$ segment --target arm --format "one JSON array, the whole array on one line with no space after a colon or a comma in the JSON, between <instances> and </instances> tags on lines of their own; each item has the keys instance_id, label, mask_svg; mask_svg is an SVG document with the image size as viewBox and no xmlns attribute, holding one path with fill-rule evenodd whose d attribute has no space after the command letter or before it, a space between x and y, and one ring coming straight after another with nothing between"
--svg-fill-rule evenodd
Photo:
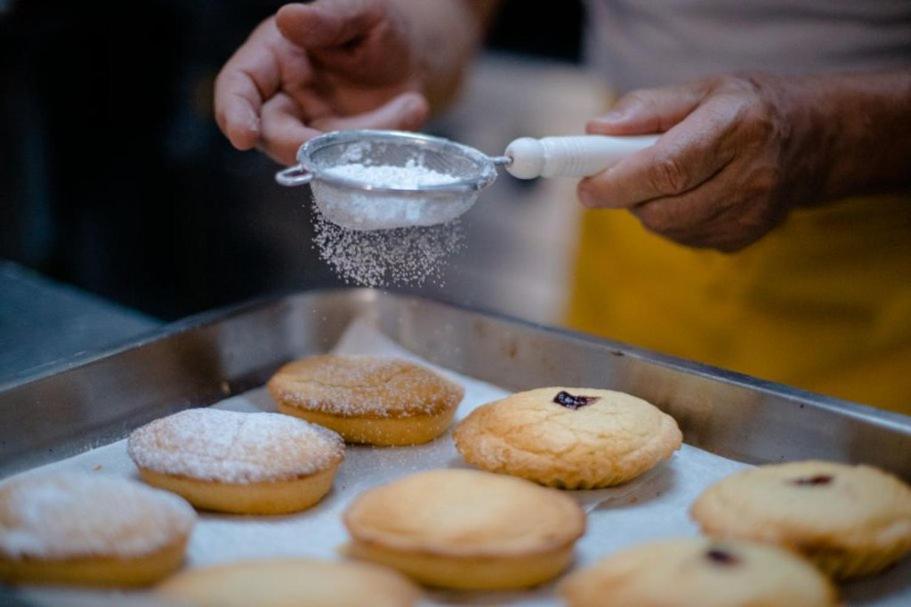
<instances>
[{"instance_id":1,"label":"arm","mask_svg":"<svg viewBox=\"0 0 911 607\"><path fill-rule=\"evenodd\" d=\"M664 133L656 145L629 158L609 170L580 183L579 198L588 206L631 209L647 228L685 245L735 251L761 238L797 206L822 203L850 195L911 187L911 122L907 109L911 106L911 70L889 72L791 77L752 74L718 77L682 86L632 92L620 100L609 114L589 122L588 132L615 135Z\"/></svg>"}]
</instances>

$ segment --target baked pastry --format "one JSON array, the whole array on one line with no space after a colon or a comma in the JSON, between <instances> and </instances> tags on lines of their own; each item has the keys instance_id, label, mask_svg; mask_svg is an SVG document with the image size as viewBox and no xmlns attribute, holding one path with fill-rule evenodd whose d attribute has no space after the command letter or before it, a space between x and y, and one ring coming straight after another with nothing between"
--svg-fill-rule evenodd
<instances>
[{"instance_id":1,"label":"baked pastry","mask_svg":"<svg viewBox=\"0 0 911 607\"><path fill-rule=\"evenodd\" d=\"M0 581L9 583L90 585L95 586L139 586L156 582L180 566L196 516L191 506L179 497L129 480L105 475L76 472L41 472L18 476L0 485Z\"/></svg>"},{"instance_id":2,"label":"baked pastry","mask_svg":"<svg viewBox=\"0 0 911 607\"><path fill-rule=\"evenodd\" d=\"M838 604L836 592L830 582L808 562L786 550L774 546L742 541L716 541L704 538L687 538L647 544L619 552L583 570L571 574L559 585L559 592L570 607L631 607L654 606L695 607L833 607Z\"/></svg>"},{"instance_id":3,"label":"baked pastry","mask_svg":"<svg viewBox=\"0 0 911 607\"><path fill-rule=\"evenodd\" d=\"M577 503L565 494L519 479L470 470L446 469L415 474L368 491L358 497L345 512L343 520L353 540L347 549L351 556L390 566L425 584L456 589L498 590L531 587L553 578L568 566L572 559L573 546L585 530L585 515Z\"/></svg>"},{"instance_id":4,"label":"baked pastry","mask_svg":"<svg viewBox=\"0 0 911 607\"><path fill-rule=\"evenodd\" d=\"M628 481L642 474L673 454L681 445L682 435L674 419L646 401L622 392L585 388L550 387L521 392L477 408L456 427L454 437L457 448L467 462L485 470L522 477L547 486L569 489L590 489L610 486Z\"/></svg>"},{"instance_id":5,"label":"baked pastry","mask_svg":"<svg viewBox=\"0 0 911 607\"><path fill-rule=\"evenodd\" d=\"M410 445L428 442L442 434L449 426L456 409L464 394L462 387L421 366L402 360L363 356L322 355L304 358L284 365L268 382L268 391L277 402L279 411L333 429L348 442L384 446Z\"/></svg>"},{"instance_id":6,"label":"baked pastry","mask_svg":"<svg viewBox=\"0 0 911 607\"><path fill-rule=\"evenodd\" d=\"M152 422L134 431L128 439L128 452L146 483L180 494L200 509L243 514L276 514L300 511L314 505L330 490L336 471L344 456L344 444L340 437L330 430L276 413L245 413L207 408L187 410Z\"/></svg>"},{"instance_id":7,"label":"baked pastry","mask_svg":"<svg viewBox=\"0 0 911 607\"><path fill-rule=\"evenodd\" d=\"M288 558L247 561L187 570L166 580L157 590L160 595L181 605L196 607L317 607L360 607L367 605L378 607L409 607L416 604L420 596L418 588L398 573L389 569L365 563L324 561L301 558Z\"/></svg>"},{"instance_id":8,"label":"baked pastry","mask_svg":"<svg viewBox=\"0 0 911 607\"><path fill-rule=\"evenodd\" d=\"M898 478L870 466L854 466L822 461L803 461L748 469L723 479L705 491L693 505L691 513L704 532L714 536L743 538L780 544L801 552L825 572L840 579L862 576L882 570L911 549L911 489Z\"/></svg>"}]
</instances>

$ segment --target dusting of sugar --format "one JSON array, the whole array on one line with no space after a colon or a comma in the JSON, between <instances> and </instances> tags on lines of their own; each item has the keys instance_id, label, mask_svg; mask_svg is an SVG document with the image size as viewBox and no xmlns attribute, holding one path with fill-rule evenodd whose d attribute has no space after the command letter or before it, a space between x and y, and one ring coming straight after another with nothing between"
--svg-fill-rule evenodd
<instances>
[{"instance_id":1,"label":"dusting of sugar","mask_svg":"<svg viewBox=\"0 0 911 607\"><path fill-rule=\"evenodd\" d=\"M128 453L137 466L161 473L186 476L194 479L239 484L284 480L316 473L338 463L344 456L344 445L341 437L332 431L296 418L276 413L246 413L207 408L187 410L152 422L134 431L128 439Z\"/></svg>"},{"instance_id":2,"label":"dusting of sugar","mask_svg":"<svg viewBox=\"0 0 911 607\"><path fill-rule=\"evenodd\" d=\"M324 169L311 186L316 205L327 219L340 226L354 230L365 231L443 224L453 220L469 209L477 198L477 193L470 189L444 187L461 181L459 177L436 171L424 165L424 160L410 158L404 165L378 164L371 162L353 162L337 164Z\"/></svg>"},{"instance_id":3,"label":"dusting of sugar","mask_svg":"<svg viewBox=\"0 0 911 607\"><path fill-rule=\"evenodd\" d=\"M10 557L63 558L109 555L127 557L146 555L164 547L189 534L196 520L196 514L192 507L180 497L130 480L99 474L67 472L25 474L0 484L0 554Z\"/></svg>"},{"instance_id":4,"label":"dusting of sugar","mask_svg":"<svg viewBox=\"0 0 911 607\"><path fill-rule=\"evenodd\" d=\"M404 166L384 165L372 165L361 163L342 164L323 171L328 175L353 180L376 187L409 189L419 187L433 186L453 183L460 181L458 177L437 171L421 165L413 159L409 159Z\"/></svg>"},{"instance_id":5,"label":"dusting of sugar","mask_svg":"<svg viewBox=\"0 0 911 607\"><path fill-rule=\"evenodd\" d=\"M465 393L462 387L423 367L407 361L387 357L327 355L305 358L283 367L270 382L281 394L283 402L304 408L342 416L372 415L379 417L393 417L415 413L434 414L458 404Z\"/></svg>"},{"instance_id":6,"label":"dusting of sugar","mask_svg":"<svg viewBox=\"0 0 911 607\"><path fill-rule=\"evenodd\" d=\"M314 232L313 245L319 255L345 283L374 287L397 285L420 286L429 283L442 287L444 283L443 274L448 257L461 251L464 247L464 231L458 219L444 224L416 227L403 227L386 230L364 231L345 228L327 219L320 209L315 207L313 217Z\"/></svg>"}]
</instances>

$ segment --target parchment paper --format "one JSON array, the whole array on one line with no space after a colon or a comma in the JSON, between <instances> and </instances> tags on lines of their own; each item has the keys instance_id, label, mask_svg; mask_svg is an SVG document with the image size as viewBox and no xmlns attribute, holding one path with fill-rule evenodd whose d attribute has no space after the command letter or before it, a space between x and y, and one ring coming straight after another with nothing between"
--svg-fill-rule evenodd
<instances>
[{"instance_id":1,"label":"parchment paper","mask_svg":"<svg viewBox=\"0 0 911 607\"><path fill-rule=\"evenodd\" d=\"M250 517L202 513L189 543L187 568L245 559L282 556L339 558L338 549L348 540L340 516L351 500L366 489L421 470L465 466L448 433L427 445L403 448L349 447L331 493L312 509L290 516ZM698 528L688 519L688 507L707 486L747 465L685 444L671 459L631 483L612 489L570 492L588 512L587 534L578 542L575 567L587 565L622 548L646 541L698 534ZM397 356L429 366L464 386L466 394L455 417L458 421L480 405L509 394L500 388L426 363L378 331L366 319L353 321L334 349L335 353ZM906 562L889 573L845 589L851 604L886 606L909 605L911 569ZM469 593L428 592L425 605L555 605L554 583L525 592ZM144 593L55 590L36 588L23 591L24 597L46 605L157 605ZM138 478L123 440L53 464L46 468L73 469ZM239 411L275 411L275 405L263 387L224 400L212 406Z\"/></svg>"}]
</instances>

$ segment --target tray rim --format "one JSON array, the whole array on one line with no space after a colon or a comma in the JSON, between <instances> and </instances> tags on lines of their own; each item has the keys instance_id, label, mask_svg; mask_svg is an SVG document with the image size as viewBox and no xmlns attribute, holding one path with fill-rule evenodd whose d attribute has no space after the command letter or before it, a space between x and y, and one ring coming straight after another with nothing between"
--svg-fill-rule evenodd
<instances>
[{"instance_id":1,"label":"tray rim","mask_svg":"<svg viewBox=\"0 0 911 607\"><path fill-rule=\"evenodd\" d=\"M181 333L206 326L293 298L342 296L366 301L384 299L422 301L453 308L499 321L518 325L609 350L613 354L631 357L690 375L784 398L788 400L808 403L839 414L861 419L865 422L889 426L895 431L911 435L911 416L806 390L695 361L658 352L616 340L524 319L499 311L453 301L444 297L413 292L406 289L380 289L365 287L321 287L310 289L281 291L191 315L137 335L113 346L80 353L42 367L35 373L0 384L0 396L8 391L98 362Z\"/></svg>"}]
</instances>

